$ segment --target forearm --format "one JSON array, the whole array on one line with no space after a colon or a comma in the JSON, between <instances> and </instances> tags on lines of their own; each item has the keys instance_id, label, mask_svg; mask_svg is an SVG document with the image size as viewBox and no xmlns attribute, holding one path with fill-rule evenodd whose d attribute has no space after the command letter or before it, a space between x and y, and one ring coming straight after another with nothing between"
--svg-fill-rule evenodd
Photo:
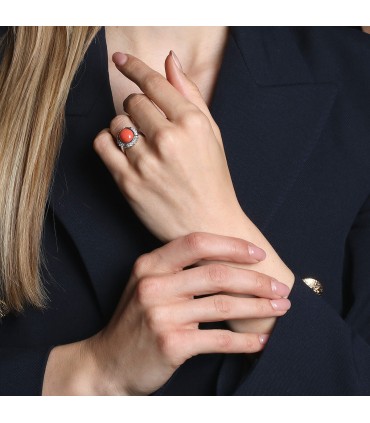
<instances>
[{"instance_id":1,"label":"forearm","mask_svg":"<svg viewBox=\"0 0 370 423\"><path fill-rule=\"evenodd\" d=\"M239 237L247 240L262 248L266 253L266 259L256 264L249 265L248 268L273 277L279 281L284 283L290 288L292 288L294 281L294 274L282 260L276 251L257 227L245 216L245 221L238 231Z\"/></svg>"},{"instance_id":2,"label":"forearm","mask_svg":"<svg viewBox=\"0 0 370 423\"><path fill-rule=\"evenodd\" d=\"M258 263L245 265L241 264L234 264L238 267L250 269L270 276L292 288L294 281L294 276L292 272L282 260L266 238L251 220L240 210L240 214L236 214L227 218L223 218L221 222L213 223L210 225L206 224L203 229L206 231L217 233L221 235L230 236L244 239L254 244L262 249L266 252L266 258Z\"/></svg>"},{"instance_id":3,"label":"forearm","mask_svg":"<svg viewBox=\"0 0 370 423\"><path fill-rule=\"evenodd\" d=\"M243 239L257 246L265 251L266 255L265 259L252 264L231 263L232 266L252 270L271 277L287 286L291 290L293 286L295 278L292 272L281 259L277 253L268 241L259 230L241 210L230 216L224 217L221 221L221 223L207 222L202 230ZM227 322L230 328L236 332L246 333L250 332L271 333L276 322L276 318L268 318L266 319L248 319L228 320ZM209 264L209 261L204 260L198 263L198 265ZM263 282L260 282L257 277L256 282L257 286ZM224 264L230 265L229 262ZM235 295L241 296L239 293Z\"/></svg>"}]
</instances>

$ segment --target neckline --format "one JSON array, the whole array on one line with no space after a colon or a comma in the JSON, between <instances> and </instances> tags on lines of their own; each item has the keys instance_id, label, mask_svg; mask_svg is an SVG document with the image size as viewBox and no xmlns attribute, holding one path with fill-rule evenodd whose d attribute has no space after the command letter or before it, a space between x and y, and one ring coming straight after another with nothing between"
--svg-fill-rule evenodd
<instances>
[{"instance_id":1,"label":"neckline","mask_svg":"<svg viewBox=\"0 0 370 423\"><path fill-rule=\"evenodd\" d=\"M103 51L102 54L103 65L107 86L108 84L109 100L109 110L111 115L115 117L117 114L115 107L114 102L112 87L110 82L109 67L109 63L108 50L106 38L106 33L105 26L103 26L100 31L100 35L102 40L101 47ZM229 25L228 30L227 37L222 54L222 58L217 74L216 80L214 84L210 102L208 106L210 112L213 108L215 96L219 82L222 69L225 62L225 56L230 44L235 38L233 32L233 27Z\"/></svg>"}]
</instances>

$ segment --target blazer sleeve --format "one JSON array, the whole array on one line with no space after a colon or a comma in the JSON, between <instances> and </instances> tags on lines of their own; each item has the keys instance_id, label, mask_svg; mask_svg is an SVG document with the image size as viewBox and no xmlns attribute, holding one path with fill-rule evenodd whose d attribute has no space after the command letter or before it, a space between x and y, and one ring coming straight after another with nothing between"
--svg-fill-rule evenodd
<instances>
[{"instance_id":1,"label":"blazer sleeve","mask_svg":"<svg viewBox=\"0 0 370 423\"><path fill-rule=\"evenodd\" d=\"M370 197L358 215L348 237L348 247L350 264L344 284L350 288L351 305L343 317L306 285L297 274L290 296L292 307L284 317L279 318L273 332L265 349L249 370L237 387L230 388L229 375L237 374L236 367L241 371L240 357L226 355L220 373L218 383L218 394L251 395L370 395L370 209Z\"/></svg>"},{"instance_id":2,"label":"blazer sleeve","mask_svg":"<svg viewBox=\"0 0 370 423\"><path fill-rule=\"evenodd\" d=\"M51 350L53 346L20 348L12 347L0 347L0 396L19 395L41 395L46 364Z\"/></svg>"}]
</instances>

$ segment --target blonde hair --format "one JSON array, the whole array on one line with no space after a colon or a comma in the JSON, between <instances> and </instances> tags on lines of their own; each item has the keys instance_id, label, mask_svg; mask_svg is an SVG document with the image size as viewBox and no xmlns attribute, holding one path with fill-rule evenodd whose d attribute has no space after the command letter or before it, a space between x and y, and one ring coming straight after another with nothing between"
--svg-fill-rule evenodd
<instances>
[{"instance_id":1,"label":"blonde hair","mask_svg":"<svg viewBox=\"0 0 370 423\"><path fill-rule=\"evenodd\" d=\"M63 133L65 104L72 81L88 47L98 31L100 27L11 27L0 41L0 138L0 306L5 303L8 311L22 311L26 304L43 308L47 298L40 276L42 262L41 243L45 209Z\"/></svg>"}]
</instances>

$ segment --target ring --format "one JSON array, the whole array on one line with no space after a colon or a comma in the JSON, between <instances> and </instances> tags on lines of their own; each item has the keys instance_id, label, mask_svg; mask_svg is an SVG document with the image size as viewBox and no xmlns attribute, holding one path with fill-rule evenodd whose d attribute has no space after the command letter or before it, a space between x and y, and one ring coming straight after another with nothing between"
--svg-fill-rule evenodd
<instances>
[{"instance_id":1,"label":"ring","mask_svg":"<svg viewBox=\"0 0 370 423\"><path fill-rule=\"evenodd\" d=\"M135 127L125 127L119 131L116 137L116 142L117 144L122 150L131 148L132 147L136 144L139 138L139 133Z\"/></svg>"}]
</instances>

